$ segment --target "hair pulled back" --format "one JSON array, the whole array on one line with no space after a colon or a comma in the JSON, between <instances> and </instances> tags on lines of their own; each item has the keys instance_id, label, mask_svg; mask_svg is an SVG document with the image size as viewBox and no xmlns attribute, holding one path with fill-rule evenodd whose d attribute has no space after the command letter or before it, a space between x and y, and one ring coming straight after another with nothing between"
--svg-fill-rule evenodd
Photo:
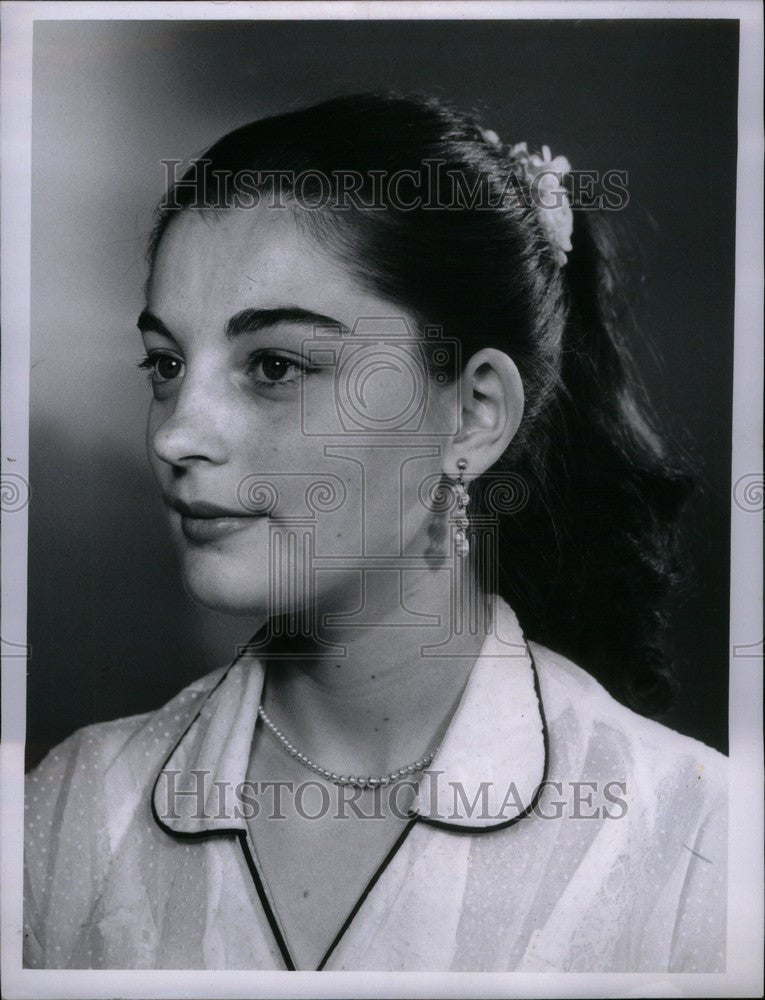
<instances>
[{"instance_id":1,"label":"hair pulled back","mask_svg":"<svg viewBox=\"0 0 765 1000\"><path fill-rule=\"evenodd\" d=\"M326 248L368 289L402 307L421 326L434 325L460 344L462 362L484 347L496 347L513 357L524 383L525 409L520 429L499 462L471 485L471 513L493 507L499 540L480 571L515 610L527 636L574 659L597 677L617 697L645 715L663 711L671 701L672 681L664 641L668 595L677 575L676 519L690 480L678 462L672 462L646 414L646 403L624 342L626 309L608 226L596 211L574 211L573 249L564 268L557 263L532 200L524 197L516 166L504 147L486 140L477 121L434 100L361 93L247 124L220 139L176 182L158 211L150 248L150 261L173 215L208 198L211 176L251 174L250 193L281 185L286 200L294 195L284 177L301 174L301 196L321 202L327 194L320 179L351 171L362 179L356 195L364 204L335 208L339 190L332 189L325 205L300 215ZM406 204L380 203L375 178L407 171ZM434 163L447 170L465 196L459 204L433 201ZM491 506L490 490L502 472L521 487L512 503ZM279 179L263 181L263 171Z\"/></svg>"}]
</instances>

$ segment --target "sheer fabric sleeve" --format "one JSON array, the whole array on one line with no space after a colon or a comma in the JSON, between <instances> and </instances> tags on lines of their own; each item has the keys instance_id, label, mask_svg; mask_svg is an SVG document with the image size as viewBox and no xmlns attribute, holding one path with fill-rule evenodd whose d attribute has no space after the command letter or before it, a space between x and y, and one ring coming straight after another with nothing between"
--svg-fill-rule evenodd
<instances>
[{"instance_id":1,"label":"sheer fabric sleeve","mask_svg":"<svg viewBox=\"0 0 765 1000\"><path fill-rule=\"evenodd\" d=\"M49 753L37 767L27 775L25 785L24 886L23 916L24 920L23 966L27 968L42 968L47 966L45 923L55 871L59 862L62 826L72 782L77 769L81 746L79 733L75 733Z\"/></svg>"},{"instance_id":2,"label":"sheer fabric sleeve","mask_svg":"<svg viewBox=\"0 0 765 1000\"><path fill-rule=\"evenodd\" d=\"M726 902L727 888L728 817L727 788L721 779L709 799L708 810L693 842L685 845L690 855L686 875L679 898L668 972L723 972L726 966L727 910Z\"/></svg>"},{"instance_id":3,"label":"sheer fabric sleeve","mask_svg":"<svg viewBox=\"0 0 765 1000\"><path fill-rule=\"evenodd\" d=\"M109 816L110 803L129 800L133 789L128 779L116 784L110 776L110 766L121 751L141 716L80 729L51 751L36 769L27 776L25 796L24 899L24 966L31 968L67 968L72 960L76 942L81 938L112 862Z\"/></svg>"}]
</instances>

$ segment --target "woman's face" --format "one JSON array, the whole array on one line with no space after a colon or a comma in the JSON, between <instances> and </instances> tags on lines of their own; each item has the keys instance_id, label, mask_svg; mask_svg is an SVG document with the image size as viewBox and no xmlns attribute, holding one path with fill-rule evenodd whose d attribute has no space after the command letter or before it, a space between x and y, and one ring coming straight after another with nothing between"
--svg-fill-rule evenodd
<instances>
[{"instance_id":1,"label":"woman's face","mask_svg":"<svg viewBox=\"0 0 765 1000\"><path fill-rule=\"evenodd\" d=\"M443 452L456 418L456 387L440 387L424 374L402 309L360 288L346 269L321 250L288 210L260 208L216 213L183 212L169 226L161 240L150 281L147 305L139 323L145 344L153 394L148 423L148 451L181 556L185 586L202 604L231 613L276 615L314 604L321 609L359 606L361 580L381 594L432 545L434 516L427 504L428 492L444 469Z\"/></svg>"}]
</instances>

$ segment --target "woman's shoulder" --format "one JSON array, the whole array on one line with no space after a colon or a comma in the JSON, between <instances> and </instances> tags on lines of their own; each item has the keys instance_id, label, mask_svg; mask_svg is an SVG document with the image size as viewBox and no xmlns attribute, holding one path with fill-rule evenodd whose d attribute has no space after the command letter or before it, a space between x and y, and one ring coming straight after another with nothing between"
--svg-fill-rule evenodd
<instances>
[{"instance_id":1,"label":"woman's shoulder","mask_svg":"<svg viewBox=\"0 0 765 1000\"><path fill-rule=\"evenodd\" d=\"M633 776L646 775L653 783L665 776L684 783L692 781L710 795L726 795L728 759L717 750L692 737L682 734L659 722L639 714L619 702L594 678L579 666L560 654L536 643L530 643L538 676L541 698L551 743L558 741L579 742L579 752L611 762L622 761Z\"/></svg>"},{"instance_id":2,"label":"woman's shoulder","mask_svg":"<svg viewBox=\"0 0 765 1000\"><path fill-rule=\"evenodd\" d=\"M103 776L118 763L130 759L151 766L180 736L199 711L202 704L229 668L224 666L191 683L159 708L146 712L90 724L79 728L49 751L36 767L27 774L27 785L51 784L61 787L57 777L70 779L84 770Z\"/></svg>"}]
</instances>

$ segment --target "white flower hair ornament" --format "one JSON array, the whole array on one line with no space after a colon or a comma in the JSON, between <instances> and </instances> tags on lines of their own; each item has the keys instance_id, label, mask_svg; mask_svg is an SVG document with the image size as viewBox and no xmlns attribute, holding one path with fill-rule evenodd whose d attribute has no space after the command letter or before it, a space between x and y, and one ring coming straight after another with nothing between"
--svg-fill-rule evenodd
<instances>
[{"instance_id":1,"label":"white flower hair ornament","mask_svg":"<svg viewBox=\"0 0 765 1000\"><path fill-rule=\"evenodd\" d=\"M559 266L565 266L568 252L572 250L573 213L568 195L561 182L563 177L572 171L568 158L560 155L553 158L549 146L542 146L542 154L530 153L526 142L513 145L509 150L509 158L520 167L524 180L530 188L541 226ZM502 143L495 131L485 129L482 134L485 141L501 149Z\"/></svg>"}]
</instances>

